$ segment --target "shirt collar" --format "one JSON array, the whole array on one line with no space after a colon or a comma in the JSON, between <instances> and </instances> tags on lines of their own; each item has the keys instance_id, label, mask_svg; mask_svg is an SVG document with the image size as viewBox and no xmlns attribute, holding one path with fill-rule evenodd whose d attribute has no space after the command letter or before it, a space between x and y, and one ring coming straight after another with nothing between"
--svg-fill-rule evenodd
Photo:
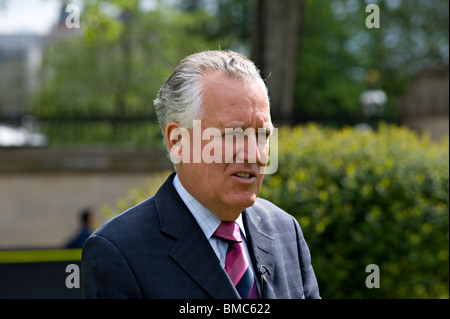
<instances>
[{"instance_id":1,"label":"shirt collar","mask_svg":"<svg viewBox=\"0 0 450 319\"><path fill-rule=\"evenodd\" d=\"M179 179L177 174L176 174L173 181L174 186L179 195L194 217L207 238L209 240L216 230L222 221L213 213L206 208L191 195L184 187L181 183ZM242 214L240 214L236 220L236 222L239 226L245 237L245 230L243 225Z\"/></svg>"}]
</instances>

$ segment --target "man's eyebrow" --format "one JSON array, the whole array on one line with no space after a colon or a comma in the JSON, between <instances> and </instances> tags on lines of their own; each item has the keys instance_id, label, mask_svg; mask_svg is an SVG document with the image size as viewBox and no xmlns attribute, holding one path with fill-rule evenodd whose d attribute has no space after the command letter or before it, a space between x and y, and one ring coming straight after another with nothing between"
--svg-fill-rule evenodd
<instances>
[{"instance_id":1,"label":"man's eyebrow","mask_svg":"<svg viewBox=\"0 0 450 319\"><path fill-rule=\"evenodd\" d=\"M244 130L247 128L252 127L242 122L232 122L225 124L226 123L219 125L218 129L219 128L229 128L233 129L240 128ZM262 127L258 127L259 130L259 128L263 129L267 129L271 131L273 131L274 127L272 123L268 122L266 122Z\"/></svg>"},{"instance_id":2,"label":"man's eyebrow","mask_svg":"<svg viewBox=\"0 0 450 319\"><path fill-rule=\"evenodd\" d=\"M226 123L226 124L224 123L219 127L223 128L244 128L248 126L245 123L241 122L231 122L230 123Z\"/></svg>"}]
</instances>

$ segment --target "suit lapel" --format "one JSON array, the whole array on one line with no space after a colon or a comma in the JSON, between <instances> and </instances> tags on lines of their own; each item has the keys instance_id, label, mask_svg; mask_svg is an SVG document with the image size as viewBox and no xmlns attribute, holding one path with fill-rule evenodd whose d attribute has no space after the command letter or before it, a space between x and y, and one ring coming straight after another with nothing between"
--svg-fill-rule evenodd
<instances>
[{"instance_id":1,"label":"suit lapel","mask_svg":"<svg viewBox=\"0 0 450 319\"><path fill-rule=\"evenodd\" d=\"M170 254L174 261L205 290L214 298L219 299L232 299L239 298L238 294L225 271L220 265L219 261L211 246L205 236L200 227L174 188L172 182L175 174L172 174L154 197L161 225L161 230L165 233L173 237L177 240Z\"/></svg>"},{"instance_id":2,"label":"suit lapel","mask_svg":"<svg viewBox=\"0 0 450 319\"><path fill-rule=\"evenodd\" d=\"M275 262L273 254L273 238L265 232L265 223L257 213L257 212L253 206L246 209L243 214L244 227L246 228L247 240L252 260L253 266L260 280L261 296L264 299L270 299L275 298L272 281Z\"/></svg>"},{"instance_id":3,"label":"suit lapel","mask_svg":"<svg viewBox=\"0 0 450 319\"><path fill-rule=\"evenodd\" d=\"M219 299L230 299L239 298L238 294L225 271L220 265L219 261L212 248L199 226L193 223L188 223L178 239L176 244L170 254L170 255L188 274L214 298Z\"/></svg>"}]
</instances>

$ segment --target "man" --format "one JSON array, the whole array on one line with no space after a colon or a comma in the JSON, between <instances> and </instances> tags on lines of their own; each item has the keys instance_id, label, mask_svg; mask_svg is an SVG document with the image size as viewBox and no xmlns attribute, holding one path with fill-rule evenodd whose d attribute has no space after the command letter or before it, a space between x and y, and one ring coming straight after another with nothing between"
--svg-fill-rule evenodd
<instances>
[{"instance_id":1,"label":"man","mask_svg":"<svg viewBox=\"0 0 450 319\"><path fill-rule=\"evenodd\" d=\"M91 298L320 298L317 282L310 260L310 254L299 225L293 217L271 203L257 197L261 186L268 157L269 137L273 129L271 122L267 89L254 64L238 53L221 51L206 51L186 57L177 67L161 89L155 103L155 107L168 150L177 170L166 181L155 195L102 225L87 241L83 249L82 264L83 297Z\"/></svg>"},{"instance_id":2,"label":"man","mask_svg":"<svg viewBox=\"0 0 450 319\"><path fill-rule=\"evenodd\" d=\"M73 237L67 244L65 248L68 249L77 249L82 248L84 243L87 239L92 233L94 228L95 220L94 212L90 208L86 208L81 211L80 216L81 227L76 236Z\"/></svg>"}]
</instances>

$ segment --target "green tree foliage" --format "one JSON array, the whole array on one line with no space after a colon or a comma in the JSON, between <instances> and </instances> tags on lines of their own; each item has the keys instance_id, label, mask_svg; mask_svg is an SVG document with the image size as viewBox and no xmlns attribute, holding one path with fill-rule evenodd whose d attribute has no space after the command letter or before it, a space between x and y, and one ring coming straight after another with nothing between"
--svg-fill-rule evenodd
<instances>
[{"instance_id":1,"label":"green tree foliage","mask_svg":"<svg viewBox=\"0 0 450 319\"><path fill-rule=\"evenodd\" d=\"M409 130L383 124L378 131L363 131L347 128L337 131L311 125L306 127L284 128L279 131L279 167L276 174L266 176L260 196L270 200L295 216L300 222L311 251L313 263L320 285L323 298L448 298L449 286L449 157L448 139L436 144L425 138L420 138ZM377 264L380 269L380 288L367 289L365 285L366 274L365 269L368 264Z\"/></svg>"},{"instance_id":2,"label":"green tree foliage","mask_svg":"<svg viewBox=\"0 0 450 319\"><path fill-rule=\"evenodd\" d=\"M64 37L50 45L44 63L43 84L35 103L35 111L37 115L46 116L58 114L63 116L126 115L148 116L153 114L152 102L158 90L173 68L184 56L200 50L219 48L219 42L207 38L207 26L212 18L203 11L199 10L188 14L166 7L159 7L151 11L143 11L136 1L108 1L86 1L81 20L81 35Z\"/></svg>"},{"instance_id":3,"label":"green tree foliage","mask_svg":"<svg viewBox=\"0 0 450 319\"><path fill-rule=\"evenodd\" d=\"M352 113L357 112L359 94L364 90L364 81L350 80L345 71L356 67L360 64L358 60L344 49L344 43L348 40L347 31L333 16L330 5L319 1L305 1L303 18L299 67L296 94L297 107L295 116L299 120L308 119L321 120L334 117L338 118L347 117L352 118Z\"/></svg>"},{"instance_id":4,"label":"green tree foliage","mask_svg":"<svg viewBox=\"0 0 450 319\"><path fill-rule=\"evenodd\" d=\"M257 0L191 0L155 1L156 7L149 10L141 5L145 1L100 0L83 1L80 35L54 40L46 51L40 91L33 104L32 113L39 118L60 117L75 117L154 118L152 102L159 88L181 58L191 53L207 49L233 49L248 55L251 50L257 4ZM420 69L435 65L448 64L449 53L448 46L448 0L407 0L378 1L380 12L380 29L369 29L365 26L367 1L351 0L334 0L324 1L302 0L303 6L298 72L295 94L294 122L317 121L336 126L359 123L360 119L359 96L367 85L365 77L368 70L377 69L380 75L379 83L389 97L385 115L389 120L395 120L394 103L411 77ZM63 133L60 128L47 127L51 142L60 139L60 144L66 144L65 134L72 137L75 143L85 138L115 136L124 138L129 132L113 129L110 123L96 123L96 129L89 122L71 132L67 126ZM134 146L138 140L143 146L149 142L135 133L126 141ZM148 124L134 126L137 131L144 131ZM82 132L81 127L88 126L96 132ZM275 52L282 59L286 52Z\"/></svg>"},{"instance_id":5,"label":"green tree foliage","mask_svg":"<svg viewBox=\"0 0 450 319\"><path fill-rule=\"evenodd\" d=\"M380 79L378 83L388 95L389 101L384 116L391 119L395 118L394 106L395 98L402 93L410 78L422 69L435 66L448 65L449 55L448 45L449 33L449 2L445 0L428 1L424 0L383 0L377 1L380 11L380 28L368 29L365 24L366 17L370 14L365 12L367 4L376 2L353 0L339 0L325 1L303 0L304 4L300 56L296 94L296 121L316 120L338 125L356 123L360 115L359 95L367 87L366 75L369 70L374 69L380 73Z\"/></svg>"},{"instance_id":6,"label":"green tree foliage","mask_svg":"<svg viewBox=\"0 0 450 319\"><path fill-rule=\"evenodd\" d=\"M232 39L216 37L210 26L215 23L213 17L204 10L193 10L186 12L161 4L151 10L145 10L139 5L139 1L110 1L92 0L85 1L80 24L80 32L66 30L66 35L74 32L74 35L63 36L53 40L46 51L42 75L42 84L32 107L32 113L39 118L49 119L49 124L43 128L49 134L52 145L59 145L100 142L146 145L153 144L158 131L156 125L153 103L159 89L179 61L184 57L195 52L210 49L227 48ZM135 122L122 124L117 122L131 118ZM61 119L72 119L72 123L61 123ZM111 120L103 122L94 120L99 119ZM143 118L152 122L141 122Z\"/></svg>"}]
</instances>

